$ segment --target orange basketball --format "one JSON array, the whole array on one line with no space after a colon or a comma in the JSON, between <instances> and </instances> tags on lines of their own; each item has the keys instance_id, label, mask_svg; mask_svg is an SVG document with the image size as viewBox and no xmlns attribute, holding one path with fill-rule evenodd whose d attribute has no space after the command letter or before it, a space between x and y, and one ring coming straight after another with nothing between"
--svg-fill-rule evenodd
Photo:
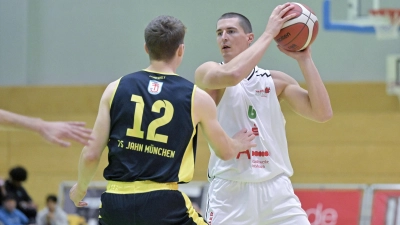
<instances>
[{"instance_id":1,"label":"orange basketball","mask_svg":"<svg viewBox=\"0 0 400 225\"><path fill-rule=\"evenodd\" d=\"M293 2L290 4L295 6L292 10L288 11L284 16L294 13L296 14L296 17L284 23L280 32L274 39L280 46L289 51L299 51L304 50L307 46L311 45L316 38L318 33L318 20L313 11L309 7L305 5L300 3Z\"/></svg>"}]
</instances>

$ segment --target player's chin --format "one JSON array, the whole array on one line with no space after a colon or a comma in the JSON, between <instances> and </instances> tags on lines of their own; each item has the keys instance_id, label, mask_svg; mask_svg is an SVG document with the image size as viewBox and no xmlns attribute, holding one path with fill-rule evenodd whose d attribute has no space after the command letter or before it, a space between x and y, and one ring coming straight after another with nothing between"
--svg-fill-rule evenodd
<instances>
[{"instance_id":1,"label":"player's chin","mask_svg":"<svg viewBox=\"0 0 400 225\"><path fill-rule=\"evenodd\" d=\"M222 55L227 54L228 53L228 49L226 48L222 48L220 51Z\"/></svg>"},{"instance_id":2,"label":"player's chin","mask_svg":"<svg viewBox=\"0 0 400 225\"><path fill-rule=\"evenodd\" d=\"M226 49L222 49L224 50L221 50L221 53L224 58L228 57L228 58L233 56L234 55L233 52Z\"/></svg>"}]
</instances>

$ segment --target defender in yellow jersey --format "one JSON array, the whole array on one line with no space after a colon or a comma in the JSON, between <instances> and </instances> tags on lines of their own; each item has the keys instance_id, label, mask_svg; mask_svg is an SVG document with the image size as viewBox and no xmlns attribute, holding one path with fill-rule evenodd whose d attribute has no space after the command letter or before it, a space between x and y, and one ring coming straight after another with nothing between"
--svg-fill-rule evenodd
<instances>
[{"instance_id":1,"label":"defender in yellow jersey","mask_svg":"<svg viewBox=\"0 0 400 225\"><path fill-rule=\"evenodd\" d=\"M185 27L178 19L168 16L160 16L151 21L145 30L145 49L150 58L150 65L147 69L127 75L108 85L102 97L97 118L92 133L94 140L89 142L89 145L83 148L79 163L78 183L70 190L70 198L79 208L87 205L83 200L90 181L96 170L103 150L107 145L109 149L108 159L110 164L104 169L104 176L108 183L106 192L102 194L99 223L103 225L165 225L207 224L204 220L194 209L188 197L178 190L178 183L190 182L193 176L197 141L197 124L201 127L206 138L214 150L216 155L223 160L230 160L240 152L253 147L254 134L244 129L235 134L232 138L228 137L217 121L215 104L210 96L190 82L175 73L183 58Z\"/></svg>"}]
</instances>

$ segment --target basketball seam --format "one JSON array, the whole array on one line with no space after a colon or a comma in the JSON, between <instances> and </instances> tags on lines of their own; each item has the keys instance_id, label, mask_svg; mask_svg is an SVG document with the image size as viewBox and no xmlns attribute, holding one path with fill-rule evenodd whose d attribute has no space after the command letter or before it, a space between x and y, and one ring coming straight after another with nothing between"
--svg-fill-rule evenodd
<instances>
[{"instance_id":1,"label":"basketball seam","mask_svg":"<svg viewBox=\"0 0 400 225\"><path fill-rule=\"evenodd\" d=\"M314 23L317 21L312 20L311 17L312 12L310 10L310 13L308 17L306 14L302 13L304 15L309 18L309 21L310 20ZM308 20L306 21L308 22Z\"/></svg>"},{"instance_id":2,"label":"basketball seam","mask_svg":"<svg viewBox=\"0 0 400 225\"><path fill-rule=\"evenodd\" d=\"M317 21L315 21L310 18L312 13L309 9L308 11L310 12L310 15L308 15L304 13L302 12L304 11L292 10L291 11L300 13L301 14L309 18L309 20L310 20L315 23Z\"/></svg>"},{"instance_id":3,"label":"basketball seam","mask_svg":"<svg viewBox=\"0 0 400 225\"><path fill-rule=\"evenodd\" d=\"M299 3L294 3L294 4L299 6L301 8L301 12L300 13L304 15L310 19L308 20L310 20L314 23L319 20L317 18L316 16L316 21L315 21L309 17L311 17L311 15L316 15L312 12L312 10ZM310 15L305 15L307 14L303 13L303 8L304 8L311 13L310 14ZM293 11L299 12L300 11L298 11L294 9Z\"/></svg>"},{"instance_id":4,"label":"basketball seam","mask_svg":"<svg viewBox=\"0 0 400 225\"><path fill-rule=\"evenodd\" d=\"M285 45L283 46L285 47L295 40L298 35L299 37L299 35L305 27L305 25L306 27L309 20L313 21L310 19L312 12L310 11L309 10L310 14L308 16L302 13L300 13L304 15L308 18L306 22L305 22L303 27L293 39Z\"/></svg>"}]
</instances>

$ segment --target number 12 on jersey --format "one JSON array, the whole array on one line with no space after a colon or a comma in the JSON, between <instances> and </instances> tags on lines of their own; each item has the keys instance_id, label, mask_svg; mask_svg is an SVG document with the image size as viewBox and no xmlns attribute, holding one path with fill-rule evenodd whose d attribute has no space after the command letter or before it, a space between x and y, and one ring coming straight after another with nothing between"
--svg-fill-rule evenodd
<instances>
[{"instance_id":1,"label":"number 12 on jersey","mask_svg":"<svg viewBox=\"0 0 400 225\"><path fill-rule=\"evenodd\" d=\"M149 140L165 143L169 140L167 135L159 134L156 133L156 129L169 123L173 117L174 111L174 107L169 101L165 100L158 100L153 103L151 111L156 113L160 113L161 108L165 108L164 115L159 118L155 119L151 121L147 129L147 134L146 139ZM128 136L144 139L144 131L141 129L144 110L145 105L142 96L132 95L131 101L136 103L135 111L134 113L133 128L128 128L126 134Z\"/></svg>"}]
</instances>

